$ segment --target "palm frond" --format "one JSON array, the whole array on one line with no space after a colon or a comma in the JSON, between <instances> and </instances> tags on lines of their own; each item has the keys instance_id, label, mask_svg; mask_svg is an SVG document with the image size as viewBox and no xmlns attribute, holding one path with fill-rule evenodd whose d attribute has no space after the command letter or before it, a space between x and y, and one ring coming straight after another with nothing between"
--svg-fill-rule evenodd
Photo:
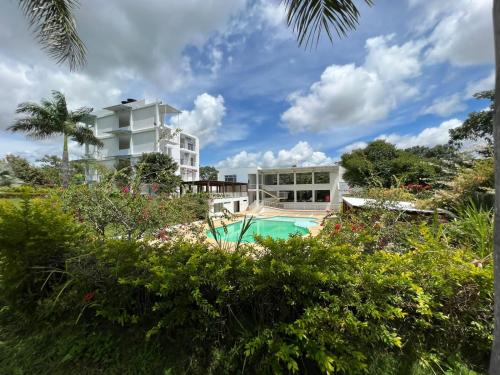
<instances>
[{"instance_id":1,"label":"palm frond","mask_svg":"<svg viewBox=\"0 0 500 375\"><path fill-rule=\"evenodd\" d=\"M80 126L75 126L69 135L73 141L75 141L81 145L86 144L95 145L93 146L103 147L103 142L96 137L91 129Z\"/></svg>"},{"instance_id":2,"label":"palm frond","mask_svg":"<svg viewBox=\"0 0 500 375\"><path fill-rule=\"evenodd\" d=\"M21 9L28 20L30 28L32 29L39 43L46 52L59 63L68 62L71 70L75 70L82 67L86 62L86 46L77 34L75 21L72 12L78 5L78 0L18 0Z\"/></svg>"},{"instance_id":3,"label":"palm frond","mask_svg":"<svg viewBox=\"0 0 500 375\"><path fill-rule=\"evenodd\" d=\"M7 129L13 132L22 132L26 133L28 137L36 139L44 139L52 136L56 134L61 134L62 131L53 127L51 123L44 120L45 119L39 118L28 117L26 118L22 118L17 120L10 126Z\"/></svg>"},{"instance_id":4,"label":"palm frond","mask_svg":"<svg viewBox=\"0 0 500 375\"><path fill-rule=\"evenodd\" d=\"M331 42L333 42L334 32L340 37L344 37L348 31L356 28L360 14L358 9L353 0L282 0L286 8L287 25L292 28L297 35L297 40L299 45L309 46L313 43L317 45L322 32L326 33ZM369 6L373 5L373 0L363 0Z\"/></svg>"},{"instance_id":5,"label":"palm frond","mask_svg":"<svg viewBox=\"0 0 500 375\"><path fill-rule=\"evenodd\" d=\"M76 110L69 113L69 119L75 123L83 122L84 123L93 123L93 115L90 115L94 108L88 107L81 107Z\"/></svg>"}]
</instances>

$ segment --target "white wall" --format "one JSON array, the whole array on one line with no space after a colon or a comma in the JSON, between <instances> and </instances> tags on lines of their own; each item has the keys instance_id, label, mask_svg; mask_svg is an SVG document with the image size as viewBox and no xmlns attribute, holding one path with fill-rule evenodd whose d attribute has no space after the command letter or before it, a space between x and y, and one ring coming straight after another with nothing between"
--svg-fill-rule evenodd
<instances>
[{"instance_id":1,"label":"white wall","mask_svg":"<svg viewBox=\"0 0 500 375\"><path fill-rule=\"evenodd\" d=\"M132 128L134 131L137 130L145 129L154 127L156 116L156 106L152 106L144 108L138 109L132 111L132 122L133 120Z\"/></svg>"},{"instance_id":2,"label":"white wall","mask_svg":"<svg viewBox=\"0 0 500 375\"><path fill-rule=\"evenodd\" d=\"M114 138L110 138L100 139L103 143L103 147L98 150L98 153L99 151L101 157L113 156L117 154L118 152L118 138L112 137Z\"/></svg>"},{"instance_id":3,"label":"white wall","mask_svg":"<svg viewBox=\"0 0 500 375\"><path fill-rule=\"evenodd\" d=\"M237 177L237 182L248 183L248 175L251 174L255 174L257 169L256 167L233 168L215 168L219 170L218 176L218 180L220 181L224 181L225 174L226 175L236 175ZM262 183L262 181L258 182Z\"/></svg>"},{"instance_id":4,"label":"white wall","mask_svg":"<svg viewBox=\"0 0 500 375\"><path fill-rule=\"evenodd\" d=\"M114 115L104 116L106 117L97 118L96 123L96 136L100 137L101 136L105 136L110 134L105 133L112 130L118 128L118 116Z\"/></svg>"},{"instance_id":5,"label":"white wall","mask_svg":"<svg viewBox=\"0 0 500 375\"><path fill-rule=\"evenodd\" d=\"M133 154L139 154L153 152L155 151L156 132L155 128L150 131L132 134L133 146Z\"/></svg>"},{"instance_id":6,"label":"white wall","mask_svg":"<svg viewBox=\"0 0 500 375\"><path fill-rule=\"evenodd\" d=\"M211 203L210 204L210 214L214 214L214 204L217 203L223 203L224 208L230 212L235 214L234 209L234 202L239 200L240 204L240 210L239 212L241 213L247 210L248 206L248 197L240 197L238 198L221 198L213 199Z\"/></svg>"}]
</instances>

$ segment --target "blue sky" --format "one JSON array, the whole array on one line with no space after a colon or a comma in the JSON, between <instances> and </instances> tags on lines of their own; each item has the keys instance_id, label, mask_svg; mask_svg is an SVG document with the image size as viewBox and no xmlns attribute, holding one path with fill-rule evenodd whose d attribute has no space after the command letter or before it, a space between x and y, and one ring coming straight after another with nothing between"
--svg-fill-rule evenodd
<instances>
[{"instance_id":1,"label":"blue sky","mask_svg":"<svg viewBox=\"0 0 500 375\"><path fill-rule=\"evenodd\" d=\"M309 50L298 47L293 34L285 25L283 9L278 1L213 0L155 1L115 0L111 1L87 0L76 13L77 26L88 47L88 64L82 71L72 72L48 59L35 43L15 1L4 2L0 15L0 128L5 129L11 123L17 103L28 100L38 100L54 89L65 92L72 107L87 105L98 109L128 97L162 100L185 111L171 123L200 136L202 164L237 167L258 165L269 166L331 164L344 152L373 139L384 138L403 148L419 144L429 146L446 142L449 129L458 126L468 112L484 108L488 104L471 98L472 92L493 87L493 43L491 21L492 0L378 0L371 8L358 1L361 13L360 26L345 38L335 40L332 45L325 37L317 47ZM61 142L56 138L40 143L0 130L0 154L17 153L34 160L45 153L60 154ZM81 151L72 146L73 158Z\"/></svg>"}]
</instances>

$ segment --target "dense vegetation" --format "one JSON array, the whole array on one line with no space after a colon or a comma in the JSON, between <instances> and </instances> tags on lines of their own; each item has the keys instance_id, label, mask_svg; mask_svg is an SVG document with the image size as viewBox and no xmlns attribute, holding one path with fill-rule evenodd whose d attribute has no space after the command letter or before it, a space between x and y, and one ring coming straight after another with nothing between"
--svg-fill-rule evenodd
<instances>
[{"instance_id":1,"label":"dense vegetation","mask_svg":"<svg viewBox=\"0 0 500 375\"><path fill-rule=\"evenodd\" d=\"M243 247L235 252L225 251L204 241L204 231L192 223L207 210L198 197L168 198L160 195L142 196L131 183L128 189L105 191L113 186L107 182L98 187L75 187L61 195L33 199L28 196L21 202L2 201L0 205L0 296L1 302L0 367L4 373L96 373L321 373L424 374L432 372L471 373L484 371L487 363L492 324L492 273L489 247L479 250L473 242L479 238L462 219L444 225L432 219L418 223L375 206L365 213L346 214L328 222L317 238L294 237L287 241L260 239L257 247ZM170 231L156 230L166 223ZM145 213L151 221L143 227Z\"/></svg>"}]
</instances>

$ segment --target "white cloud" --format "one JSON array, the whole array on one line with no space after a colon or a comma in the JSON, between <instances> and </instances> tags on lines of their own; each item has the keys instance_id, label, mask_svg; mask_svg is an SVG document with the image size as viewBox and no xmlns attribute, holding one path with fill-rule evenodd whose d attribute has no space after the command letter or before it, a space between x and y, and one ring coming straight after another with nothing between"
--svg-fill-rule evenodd
<instances>
[{"instance_id":1,"label":"white cloud","mask_svg":"<svg viewBox=\"0 0 500 375\"><path fill-rule=\"evenodd\" d=\"M426 54L430 63L447 61L454 65L460 66L480 64L489 64L493 62L492 0L441 0L437 1L419 0L411 0L410 5L424 10L424 17L418 29L431 32L428 40L430 47Z\"/></svg>"},{"instance_id":2,"label":"white cloud","mask_svg":"<svg viewBox=\"0 0 500 375\"><path fill-rule=\"evenodd\" d=\"M455 94L450 96L439 98L433 101L433 103L425 108L424 107L423 114L435 114L442 117L445 117L457 112L464 110L466 106L462 101L460 94Z\"/></svg>"},{"instance_id":3,"label":"white cloud","mask_svg":"<svg viewBox=\"0 0 500 375\"><path fill-rule=\"evenodd\" d=\"M326 68L319 81L311 85L308 94L294 93L288 98L292 106L282 114L281 121L292 131L310 131L319 132L324 130L348 126L374 123L387 117L399 102L417 94L419 90L407 81L420 75L420 68L419 55L423 47L422 43L410 41L402 45L389 45L393 35L368 39L366 43L367 55L363 66L347 65L332 65Z\"/></svg>"},{"instance_id":4,"label":"white cloud","mask_svg":"<svg viewBox=\"0 0 500 375\"><path fill-rule=\"evenodd\" d=\"M439 126L426 128L416 135L402 135L394 133L386 135L381 135L376 138L381 139L393 144L402 149L417 146L426 146L431 147L442 144L446 144L449 139L449 130L457 127L461 125L462 121L458 119L451 119L441 123Z\"/></svg>"},{"instance_id":5,"label":"white cloud","mask_svg":"<svg viewBox=\"0 0 500 375\"><path fill-rule=\"evenodd\" d=\"M4 127L20 101L37 100L55 90L66 91L70 102L81 102L98 108L103 105L114 104L122 93L160 98L204 80L198 75L219 71L223 56L220 50L209 51L208 67L201 73L193 72L190 60L186 53L186 47L202 48L212 37L226 31L232 18L245 7L246 0L225 1L217 0L208 2L199 0L185 1L139 1L131 0L109 1L89 0L81 3L75 14L79 33L86 44L88 62L84 69L76 74L69 72L66 66L57 66L40 48L27 28L27 22L15 2L4 3L0 15L0 78L3 94L8 100L0 103L0 127Z\"/></svg>"},{"instance_id":6,"label":"white cloud","mask_svg":"<svg viewBox=\"0 0 500 375\"><path fill-rule=\"evenodd\" d=\"M93 78L81 73L68 73L42 66L33 66L20 63L8 63L0 61L0 81L2 85L0 92L0 129L5 129L13 121L16 108L19 103L29 101L38 101L43 97L50 97L52 90L59 90L66 94L69 108L74 109L83 106L90 106L98 109L106 104L117 102L122 93L116 84L105 79Z\"/></svg>"},{"instance_id":7,"label":"white cloud","mask_svg":"<svg viewBox=\"0 0 500 375\"><path fill-rule=\"evenodd\" d=\"M223 120L226 114L226 109L224 103L224 99L221 95L213 96L207 93L204 93L197 96L194 102L194 107L191 111L187 110L172 118L171 123L172 127L180 128L187 132L196 136L200 139L200 146L204 147L210 144L223 144L231 141L240 140L246 137L248 129L244 126L238 126L234 124L223 124Z\"/></svg>"},{"instance_id":8,"label":"white cloud","mask_svg":"<svg viewBox=\"0 0 500 375\"><path fill-rule=\"evenodd\" d=\"M495 72L493 71L492 70L491 74L484 78L480 80L475 82L471 82L467 85L466 94L466 99L470 99L474 94L483 91L490 90L494 89L495 85Z\"/></svg>"},{"instance_id":9,"label":"white cloud","mask_svg":"<svg viewBox=\"0 0 500 375\"><path fill-rule=\"evenodd\" d=\"M344 147L339 151L342 153L347 153L357 149L361 149L366 147L368 143L367 142L359 141L357 142L355 142Z\"/></svg>"},{"instance_id":10,"label":"white cloud","mask_svg":"<svg viewBox=\"0 0 500 375\"><path fill-rule=\"evenodd\" d=\"M263 167L289 167L294 165L303 166L330 165L334 163L334 160L322 152L314 150L307 142L301 141L290 149L284 149L280 150L276 153L272 151L258 152L255 153L243 151L237 154L217 163L216 166L219 168L237 168L254 167L258 166Z\"/></svg>"},{"instance_id":11,"label":"white cloud","mask_svg":"<svg viewBox=\"0 0 500 375\"><path fill-rule=\"evenodd\" d=\"M455 118L443 122L438 126L426 128L417 134L414 135L408 134L403 135L395 133L378 135L375 139L378 140L384 140L394 145L398 148L404 149L416 146L425 146L432 147L434 146L448 143L449 139L449 130L458 127L462 125L462 121ZM358 141L344 147L341 151L343 153L350 152L356 149L367 147L368 142Z\"/></svg>"}]
</instances>

